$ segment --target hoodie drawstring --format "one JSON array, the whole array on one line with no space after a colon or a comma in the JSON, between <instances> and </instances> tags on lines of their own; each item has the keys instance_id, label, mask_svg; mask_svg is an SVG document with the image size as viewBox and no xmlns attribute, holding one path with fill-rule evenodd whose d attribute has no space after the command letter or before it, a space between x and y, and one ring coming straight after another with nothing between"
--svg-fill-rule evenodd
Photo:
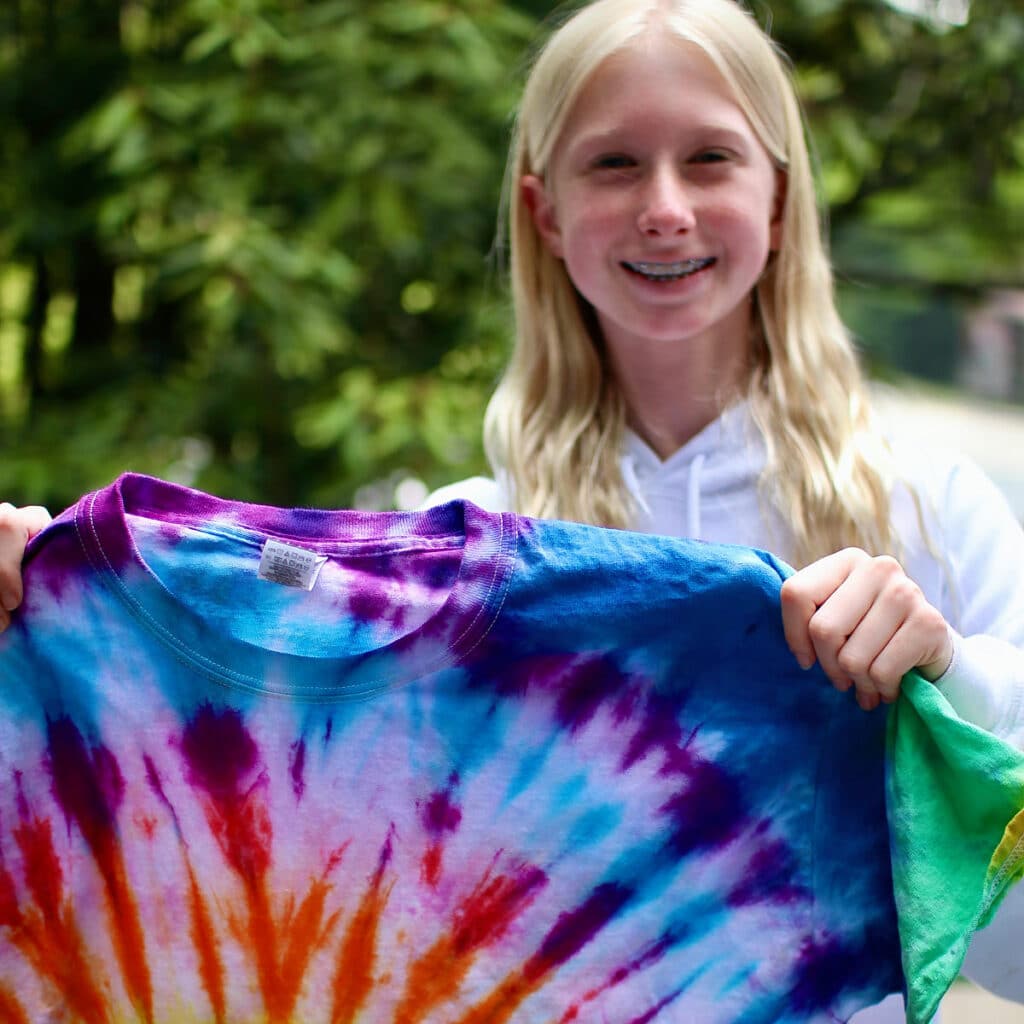
<instances>
[{"instance_id":1,"label":"hoodie drawstring","mask_svg":"<svg viewBox=\"0 0 1024 1024\"><path fill-rule=\"evenodd\" d=\"M631 454L627 454L622 461L622 470L624 482L628 491L636 501L642 513L649 518L653 515L646 500L637 474L635 457Z\"/></svg>"}]
</instances>

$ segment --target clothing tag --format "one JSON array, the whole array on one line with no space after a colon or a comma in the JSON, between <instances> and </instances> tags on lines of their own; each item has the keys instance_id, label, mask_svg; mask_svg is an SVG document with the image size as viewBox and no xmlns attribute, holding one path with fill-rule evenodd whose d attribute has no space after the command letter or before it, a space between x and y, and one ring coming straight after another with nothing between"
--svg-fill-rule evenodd
<instances>
[{"instance_id":1,"label":"clothing tag","mask_svg":"<svg viewBox=\"0 0 1024 1024\"><path fill-rule=\"evenodd\" d=\"M328 557L272 539L268 539L263 547L258 572L260 578L276 583L311 591L316 582L320 570Z\"/></svg>"}]
</instances>

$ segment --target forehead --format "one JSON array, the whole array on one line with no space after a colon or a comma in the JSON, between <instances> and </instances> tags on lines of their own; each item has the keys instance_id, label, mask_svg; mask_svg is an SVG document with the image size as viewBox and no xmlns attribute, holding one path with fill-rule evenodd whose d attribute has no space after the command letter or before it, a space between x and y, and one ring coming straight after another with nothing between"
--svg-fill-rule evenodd
<instances>
[{"instance_id":1,"label":"forehead","mask_svg":"<svg viewBox=\"0 0 1024 1024\"><path fill-rule=\"evenodd\" d=\"M719 127L754 138L753 129L725 79L702 49L665 31L647 32L603 61L584 83L573 104L560 134L559 149L575 145L588 138L625 132L663 131L680 133L701 128Z\"/></svg>"}]
</instances>

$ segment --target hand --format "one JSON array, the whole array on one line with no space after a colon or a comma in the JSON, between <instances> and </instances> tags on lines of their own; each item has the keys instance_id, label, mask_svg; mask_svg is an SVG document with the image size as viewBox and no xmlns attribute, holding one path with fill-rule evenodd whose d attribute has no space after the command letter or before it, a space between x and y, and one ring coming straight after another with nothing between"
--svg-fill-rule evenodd
<instances>
[{"instance_id":1,"label":"hand","mask_svg":"<svg viewBox=\"0 0 1024 1024\"><path fill-rule=\"evenodd\" d=\"M950 630L941 614L927 602L919 587L907 576L897 561L889 556L874 557L852 547L816 561L785 581L781 593L783 624L786 640L801 666L808 669L817 660L835 687L844 692L855 686L857 702L865 711L896 700L903 675L915 667L925 679L935 680L948 668L954 652Z\"/></svg>"},{"instance_id":2,"label":"hand","mask_svg":"<svg viewBox=\"0 0 1024 1024\"><path fill-rule=\"evenodd\" d=\"M0 633L10 625L10 613L20 605L23 595L21 572L20 568L23 554L28 541L45 527L52 519L45 507L37 506L15 507L9 503L0 503Z\"/></svg>"}]
</instances>

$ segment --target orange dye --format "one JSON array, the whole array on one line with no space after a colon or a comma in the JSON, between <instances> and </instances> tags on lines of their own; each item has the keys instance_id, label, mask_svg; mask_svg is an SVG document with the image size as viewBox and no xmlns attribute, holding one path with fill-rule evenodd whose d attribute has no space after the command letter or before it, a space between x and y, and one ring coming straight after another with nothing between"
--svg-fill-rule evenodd
<instances>
[{"instance_id":1,"label":"orange dye","mask_svg":"<svg viewBox=\"0 0 1024 1024\"><path fill-rule=\"evenodd\" d=\"M293 1012L301 990L302 983L312 957L322 948L333 927L322 927L326 898L332 888L324 878L313 883L303 900L290 924L287 948L280 968L281 1003L289 1017Z\"/></svg>"},{"instance_id":2,"label":"orange dye","mask_svg":"<svg viewBox=\"0 0 1024 1024\"><path fill-rule=\"evenodd\" d=\"M491 877L490 869L473 891L454 912L451 933L443 937L422 957L412 965L404 994L395 1016L395 1024L414 1024L425 1017L438 1005L455 997L477 955L484 947L497 941L504 935L512 921L530 905L547 880L541 869L526 867L518 873Z\"/></svg>"},{"instance_id":3,"label":"orange dye","mask_svg":"<svg viewBox=\"0 0 1024 1024\"><path fill-rule=\"evenodd\" d=\"M72 906L64 897L62 872L53 844L50 822L33 818L15 829L14 836L25 862L27 887L38 908L25 911L16 907L16 919L12 940L30 962L41 979L47 980L55 986L76 1019L98 1024L110 1020L101 988L95 981L86 958L85 947Z\"/></svg>"},{"instance_id":4,"label":"orange dye","mask_svg":"<svg viewBox=\"0 0 1024 1024\"><path fill-rule=\"evenodd\" d=\"M113 937L116 954L123 973L128 995L146 1022L153 1022L152 987L148 963L146 958L143 932L136 902L128 880L123 859L115 836L111 833L104 833L100 842L90 846L106 886L114 926Z\"/></svg>"},{"instance_id":5,"label":"orange dye","mask_svg":"<svg viewBox=\"0 0 1024 1024\"><path fill-rule=\"evenodd\" d=\"M224 986L224 972L218 942L206 904L195 877L192 865L188 864L190 895L190 909L192 920L191 936L199 959L200 978L210 1001L217 1024L222 1024L226 1019L226 1002Z\"/></svg>"},{"instance_id":6,"label":"orange dye","mask_svg":"<svg viewBox=\"0 0 1024 1024\"><path fill-rule=\"evenodd\" d=\"M333 986L332 1024L352 1024L374 985L373 973L379 924L393 884L382 888L383 865L377 871L350 923L341 945Z\"/></svg>"},{"instance_id":7,"label":"orange dye","mask_svg":"<svg viewBox=\"0 0 1024 1024\"><path fill-rule=\"evenodd\" d=\"M509 1020L525 999L542 986L545 976L537 976L528 981L521 971L504 981L487 997L461 1017L456 1024L502 1024Z\"/></svg>"},{"instance_id":8,"label":"orange dye","mask_svg":"<svg viewBox=\"0 0 1024 1024\"><path fill-rule=\"evenodd\" d=\"M254 951L258 981L270 1024L287 1024L287 1006L282 997L277 958L278 935L270 908L265 884L261 883L247 885L247 897L249 905L249 937Z\"/></svg>"}]
</instances>

